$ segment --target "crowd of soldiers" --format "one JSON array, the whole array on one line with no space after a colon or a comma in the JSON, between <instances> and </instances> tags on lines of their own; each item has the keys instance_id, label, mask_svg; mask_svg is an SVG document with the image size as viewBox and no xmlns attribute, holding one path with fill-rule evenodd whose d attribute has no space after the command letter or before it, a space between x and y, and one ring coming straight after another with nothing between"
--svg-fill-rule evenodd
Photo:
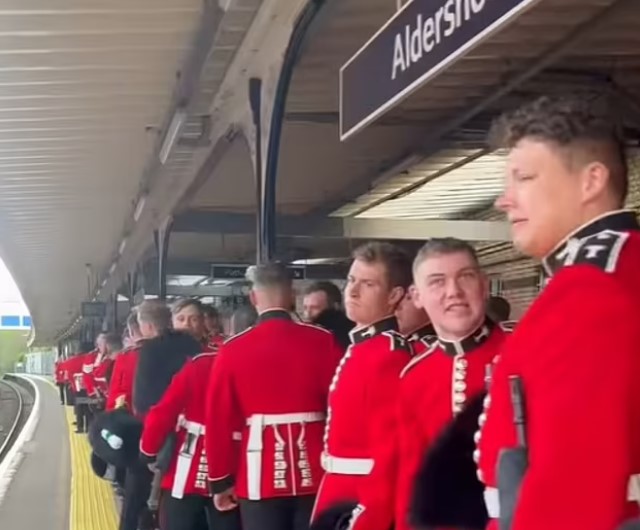
<instances>
[{"instance_id":1,"label":"crowd of soldiers","mask_svg":"<svg viewBox=\"0 0 640 530\"><path fill-rule=\"evenodd\" d=\"M614 530L636 528L640 502L640 388L635 382L640 371L640 232L635 213L623 209L628 189L628 170L622 126L603 97L579 96L541 98L499 119L494 128L493 147L508 149L505 190L496 203L511 224L515 248L541 261L548 280L538 297L515 326L488 306L488 280L471 245L455 238L429 239L414 257L391 243L369 242L355 250L343 293L330 283L317 284L305 294L303 320L294 315L295 293L288 269L276 262L250 268L252 312L226 341L210 329L206 332L204 308L194 300L178 302L171 311L159 301L144 301L128 319L129 347L116 357L110 377L101 360L118 348L113 337L99 337L98 352L61 364L61 382L73 384L76 398L106 391L108 409L93 420L89 430L95 458L123 484L125 497L120 530L146 528L145 514L159 502L159 516L150 523L164 530L228 529L261 530L487 530ZM79 413L78 431L87 427Z\"/></svg>"}]
</instances>

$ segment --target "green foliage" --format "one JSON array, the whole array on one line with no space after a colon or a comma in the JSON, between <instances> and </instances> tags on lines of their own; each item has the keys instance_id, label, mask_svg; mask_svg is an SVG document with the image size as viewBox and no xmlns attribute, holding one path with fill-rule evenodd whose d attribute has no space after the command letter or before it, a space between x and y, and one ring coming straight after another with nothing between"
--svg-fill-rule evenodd
<instances>
[{"instance_id":1,"label":"green foliage","mask_svg":"<svg viewBox=\"0 0 640 530\"><path fill-rule=\"evenodd\" d=\"M0 332L0 374L13 370L16 362L23 358L27 350L28 332L22 331L4 330Z\"/></svg>"}]
</instances>

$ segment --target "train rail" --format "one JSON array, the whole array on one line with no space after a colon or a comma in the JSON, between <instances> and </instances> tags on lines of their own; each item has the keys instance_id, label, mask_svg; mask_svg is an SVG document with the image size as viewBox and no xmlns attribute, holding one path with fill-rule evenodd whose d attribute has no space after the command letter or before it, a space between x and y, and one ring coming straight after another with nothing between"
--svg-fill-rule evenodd
<instances>
[{"instance_id":1,"label":"train rail","mask_svg":"<svg viewBox=\"0 0 640 530\"><path fill-rule=\"evenodd\" d=\"M6 377L0 380L0 463L4 459L28 418L34 405L35 398L30 388L29 383L18 378L10 380Z\"/></svg>"}]
</instances>

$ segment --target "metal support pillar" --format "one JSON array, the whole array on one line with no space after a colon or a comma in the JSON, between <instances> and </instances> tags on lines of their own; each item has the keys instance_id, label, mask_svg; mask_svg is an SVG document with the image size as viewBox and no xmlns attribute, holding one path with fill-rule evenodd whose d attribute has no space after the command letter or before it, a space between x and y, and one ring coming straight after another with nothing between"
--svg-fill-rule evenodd
<instances>
[{"instance_id":1,"label":"metal support pillar","mask_svg":"<svg viewBox=\"0 0 640 530\"><path fill-rule=\"evenodd\" d=\"M251 78L249 81L249 100L251 109L255 138L255 175L257 213L256 236L256 259L257 263L262 263L270 259L268 242L267 227L269 222L266 218L265 197L264 193L262 161L262 86L263 84L261 78Z\"/></svg>"},{"instance_id":2,"label":"metal support pillar","mask_svg":"<svg viewBox=\"0 0 640 530\"><path fill-rule=\"evenodd\" d=\"M256 135L256 165L258 201L258 262L268 261L276 257L276 212L277 178L281 136L285 115L287 97L294 69L307 32L325 0L312 0L304 8L296 22L285 53L276 88L268 135L268 143L264 175L262 171L262 92L263 84L261 79L251 78L249 87L251 107Z\"/></svg>"},{"instance_id":3,"label":"metal support pillar","mask_svg":"<svg viewBox=\"0 0 640 530\"><path fill-rule=\"evenodd\" d=\"M158 295L160 300L166 300L167 290L167 261L170 239L172 224L172 219L168 219L159 230L154 231L154 237L158 258Z\"/></svg>"},{"instance_id":4,"label":"metal support pillar","mask_svg":"<svg viewBox=\"0 0 640 530\"><path fill-rule=\"evenodd\" d=\"M111 325L113 332L117 332L119 327L118 318L118 296L117 292L113 294L112 293L111 302L113 304L112 315L112 323Z\"/></svg>"}]
</instances>

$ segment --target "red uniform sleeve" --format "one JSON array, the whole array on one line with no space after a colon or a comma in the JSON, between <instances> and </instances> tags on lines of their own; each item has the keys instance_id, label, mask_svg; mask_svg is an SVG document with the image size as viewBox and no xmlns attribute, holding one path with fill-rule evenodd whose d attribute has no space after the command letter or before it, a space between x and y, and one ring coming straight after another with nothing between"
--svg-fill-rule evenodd
<instances>
[{"instance_id":1,"label":"red uniform sleeve","mask_svg":"<svg viewBox=\"0 0 640 530\"><path fill-rule=\"evenodd\" d=\"M161 449L170 433L175 429L180 414L184 411L189 391L188 378L188 372L191 363L187 363L174 377L159 402L150 409L144 420L144 427L140 443L140 452L147 456L155 456Z\"/></svg>"},{"instance_id":2,"label":"red uniform sleeve","mask_svg":"<svg viewBox=\"0 0 640 530\"><path fill-rule=\"evenodd\" d=\"M378 363L369 377L367 389L367 408L366 413L369 420L368 438L371 444L371 451L374 461L374 466L369 476L363 482L358 494L359 505L354 512L349 530L387 530L393 526L398 463L397 430L397 402L401 371L410 359L409 354L401 351L396 351L386 355L382 362Z\"/></svg>"},{"instance_id":3,"label":"red uniform sleeve","mask_svg":"<svg viewBox=\"0 0 640 530\"><path fill-rule=\"evenodd\" d=\"M126 361L126 357L127 353L123 353L115 358L113 370L107 393L106 410L112 410L116 407L116 403L119 396L123 394L122 383L123 367Z\"/></svg>"},{"instance_id":4,"label":"red uniform sleeve","mask_svg":"<svg viewBox=\"0 0 640 530\"><path fill-rule=\"evenodd\" d=\"M571 528L583 530L614 529L623 520L632 452L632 407L638 404L632 393L637 394L638 346L640 340L637 321L633 321L637 312L629 296L612 277L594 269L580 271L566 271L572 278L565 277L565 288L555 301L553 319L548 318L546 328L538 331L550 340L535 367L535 372L523 370L528 424L530 466L524 478L513 522L513 530L565 530ZM527 392L527 375L531 378L531 392Z\"/></svg>"},{"instance_id":5,"label":"red uniform sleeve","mask_svg":"<svg viewBox=\"0 0 640 530\"><path fill-rule=\"evenodd\" d=\"M233 353L228 345L222 348L213 364L207 394L205 429L205 444L208 466L210 488L213 493L219 493L234 485L235 479L237 456L237 442L234 442L234 433L244 421L237 402L234 386L233 361Z\"/></svg>"}]
</instances>

